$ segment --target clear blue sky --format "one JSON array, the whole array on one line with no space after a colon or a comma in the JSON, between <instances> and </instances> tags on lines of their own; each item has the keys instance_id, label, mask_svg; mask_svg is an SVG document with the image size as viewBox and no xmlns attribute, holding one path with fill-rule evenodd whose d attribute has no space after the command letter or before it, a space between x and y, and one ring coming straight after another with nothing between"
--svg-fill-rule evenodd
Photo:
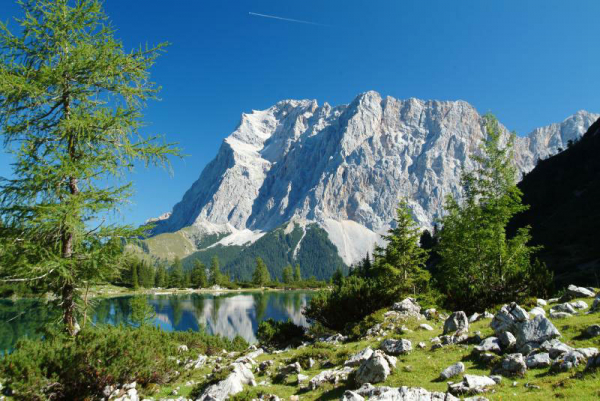
<instances>
[{"instance_id":1,"label":"clear blue sky","mask_svg":"<svg viewBox=\"0 0 600 401\"><path fill-rule=\"evenodd\" d=\"M173 163L174 176L158 170L140 168L131 176L137 192L131 205L124 209L123 221L136 224L169 210L198 177L202 169L215 155L222 140L235 128L242 112L265 108L285 98L309 98L335 105L350 102L357 94L371 89L394 97L468 101L481 112L493 111L509 129L524 135L536 127L559 121L578 110L600 111L600 38L597 19L600 14L599 0L487 0L376 0L308 0L302 1L280 0L105 0L105 7L126 47L169 41L173 44L153 69L153 79L163 87L161 102L152 102L146 110L146 120L151 123L145 132L166 134L169 140L179 142L189 157ZM1 0L0 18L4 21L19 13L19 8L10 0ZM316 25L251 16L249 12L320 23ZM9 174L8 157L0 154L0 176Z\"/></svg>"}]
</instances>

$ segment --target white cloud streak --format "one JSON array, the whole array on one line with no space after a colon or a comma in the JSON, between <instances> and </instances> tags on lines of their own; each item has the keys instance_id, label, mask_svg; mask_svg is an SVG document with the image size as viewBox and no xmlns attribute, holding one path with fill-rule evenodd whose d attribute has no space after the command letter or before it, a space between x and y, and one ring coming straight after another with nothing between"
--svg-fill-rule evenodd
<instances>
[{"instance_id":1,"label":"white cloud streak","mask_svg":"<svg viewBox=\"0 0 600 401\"><path fill-rule=\"evenodd\" d=\"M251 12L249 12L249 15L254 16L266 18L276 19L278 20L292 22L305 24L319 26L329 26L327 25L321 24L313 22L294 19L281 17L272 15L263 14Z\"/></svg>"}]
</instances>

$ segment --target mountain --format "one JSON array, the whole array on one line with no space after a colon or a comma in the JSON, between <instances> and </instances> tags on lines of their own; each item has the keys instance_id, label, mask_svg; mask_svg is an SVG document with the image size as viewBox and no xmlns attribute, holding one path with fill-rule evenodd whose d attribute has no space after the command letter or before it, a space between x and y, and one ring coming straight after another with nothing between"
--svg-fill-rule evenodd
<instances>
[{"instance_id":1,"label":"mountain","mask_svg":"<svg viewBox=\"0 0 600 401\"><path fill-rule=\"evenodd\" d=\"M250 246L266 234L291 223L303 229L311 225L324 231L345 264L349 265L371 251L384 232L392 225L398 200L406 197L418 224L428 228L441 213L444 199L448 194L460 194L460 175L462 168L472 166L471 156L478 151L484 135L481 116L474 107L463 101L426 101L415 99L400 100L390 97L384 98L372 91L359 95L350 104L333 107L326 103L320 107L315 100L284 100L265 110L244 114L235 131L224 140L215 159L205 167L200 176L166 218L158 219L153 234L155 254L165 258L209 251L213 247ZM545 159L581 136L598 116L581 110L562 122L537 129L527 136L516 138L515 163L521 173L529 172L539 159ZM301 239L285 258L292 258L304 246ZM168 246L158 250L164 236Z\"/></svg>"},{"instance_id":2,"label":"mountain","mask_svg":"<svg viewBox=\"0 0 600 401\"><path fill-rule=\"evenodd\" d=\"M518 184L523 193L523 202L531 208L517 217L511 226L516 227L527 225L531 226L532 243L543 247L538 255L554 272L557 285L577 284L587 286L600 286L600 243L598 239L600 220L600 119L594 123L580 140L562 152L546 160L542 161Z\"/></svg>"}]
</instances>

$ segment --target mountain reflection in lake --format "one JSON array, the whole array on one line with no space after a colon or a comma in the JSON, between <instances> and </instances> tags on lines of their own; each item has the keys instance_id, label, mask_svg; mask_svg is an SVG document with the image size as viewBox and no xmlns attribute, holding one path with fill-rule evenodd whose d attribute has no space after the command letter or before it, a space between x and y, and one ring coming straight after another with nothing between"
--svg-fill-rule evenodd
<instances>
[{"instance_id":1,"label":"mountain reflection in lake","mask_svg":"<svg viewBox=\"0 0 600 401\"><path fill-rule=\"evenodd\" d=\"M198 293L182 295L148 295L147 299L156 311L155 325L167 331L181 331L192 330L197 331L203 326L209 334L219 334L231 338L238 334L250 342L255 342L258 325L261 321L271 318L278 321L290 320L297 324L306 326L307 322L301 312L314 293L303 291L272 291L266 292L228 293L220 294ZM56 320L60 317L43 302L30 300L1 300L0 305L0 350L11 349L19 338L26 336L39 336L38 330L48 321ZM119 297L95 300L94 312L92 320L93 324L129 324L131 312L129 302L132 297Z\"/></svg>"}]
</instances>

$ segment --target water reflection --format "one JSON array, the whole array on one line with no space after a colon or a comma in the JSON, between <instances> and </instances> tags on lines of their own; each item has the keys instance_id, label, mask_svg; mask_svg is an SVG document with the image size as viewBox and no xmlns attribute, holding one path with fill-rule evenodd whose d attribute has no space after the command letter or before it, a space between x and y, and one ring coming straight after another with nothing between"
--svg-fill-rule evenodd
<instances>
[{"instance_id":1,"label":"water reflection","mask_svg":"<svg viewBox=\"0 0 600 401\"><path fill-rule=\"evenodd\" d=\"M258 325L261 321L271 318L278 321L291 320L297 324L306 326L307 322L301 312L312 296L312 292L300 291L284 291L280 292L258 292L214 294L162 295L147 295L148 300L156 312L154 324L168 331L198 330L203 326L211 335L216 333L232 338L237 334L251 342L255 342ZM0 300L0 350L11 349L19 338L27 336L41 336L40 330L46 322L59 319L59 314L49 305L42 301L28 300ZM93 324L129 324L131 312L129 302L131 297L119 297L98 300L94 302Z\"/></svg>"}]
</instances>

